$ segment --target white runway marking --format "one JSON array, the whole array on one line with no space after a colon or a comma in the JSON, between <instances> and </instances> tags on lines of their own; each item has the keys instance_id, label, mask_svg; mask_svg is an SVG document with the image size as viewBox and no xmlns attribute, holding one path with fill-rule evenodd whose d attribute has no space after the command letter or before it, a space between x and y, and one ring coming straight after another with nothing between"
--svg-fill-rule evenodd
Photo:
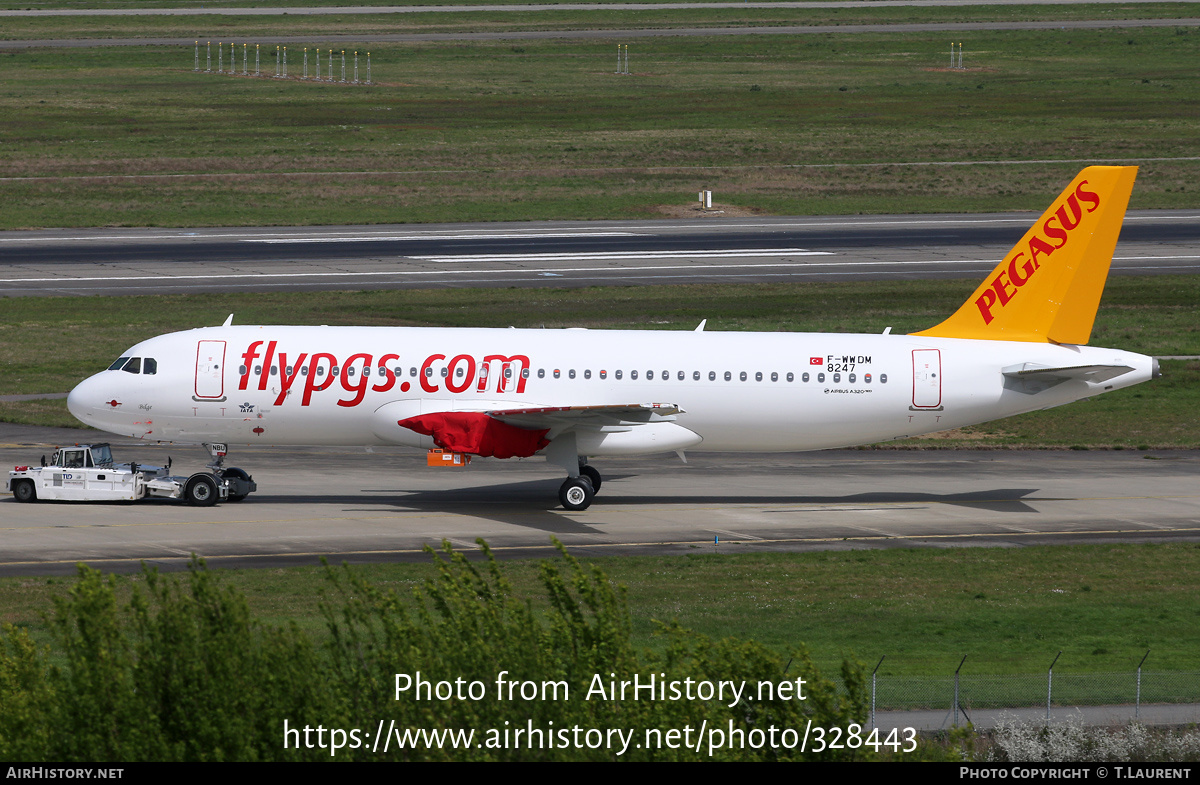
<instances>
[{"instance_id":1,"label":"white runway marking","mask_svg":"<svg viewBox=\"0 0 1200 785\"><path fill-rule=\"evenodd\" d=\"M833 252L813 251L795 248L776 249L745 249L678 251L627 251L496 254L432 255L413 256L409 258L438 262L495 262L499 261L536 262L568 262L573 260L590 261L644 259L668 259L789 256L832 256Z\"/></svg>"},{"instance_id":2,"label":"white runway marking","mask_svg":"<svg viewBox=\"0 0 1200 785\"><path fill-rule=\"evenodd\" d=\"M996 259L961 260L828 262L824 261L738 264L612 266L598 267L512 268L367 271L358 272L250 273L180 275L102 276L16 278L0 279L0 283L59 283L116 281L123 282L146 281L287 278L342 278L393 276L483 275L504 274L560 274L593 272L614 273L631 273L676 270L687 270L701 272L705 270L836 267L847 267L982 264L995 265L1000 261ZM1199 256L1113 257L1117 259L1138 260L1173 259L1200 259ZM764 255L780 255L781 251L773 253ZM1143 269L1161 269L1157 267L1147 267Z\"/></svg>"},{"instance_id":3,"label":"white runway marking","mask_svg":"<svg viewBox=\"0 0 1200 785\"><path fill-rule=\"evenodd\" d=\"M438 234L372 234L337 236L291 236L279 238L257 238L243 239L242 242L272 244L362 242L441 239L462 240L528 239L555 238L602 237L628 237L641 235L631 232L582 232L549 232L459 234L454 233Z\"/></svg>"}]
</instances>

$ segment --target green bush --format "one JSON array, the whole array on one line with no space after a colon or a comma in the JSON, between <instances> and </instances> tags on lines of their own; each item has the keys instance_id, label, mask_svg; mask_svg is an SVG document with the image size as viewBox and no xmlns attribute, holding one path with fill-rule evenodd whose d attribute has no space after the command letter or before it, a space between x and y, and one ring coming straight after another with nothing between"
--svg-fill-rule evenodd
<instances>
[{"instance_id":1,"label":"green bush","mask_svg":"<svg viewBox=\"0 0 1200 785\"><path fill-rule=\"evenodd\" d=\"M797 744L807 725L844 728L865 716L861 667L844 663L841 688L820 677L802 648L787 662L755 641L713 640L672 625L661 626L668 643L661 655L633 649L626 595L596 567L586 569L560 546L563 560L540 565L549 610L536 611L530 598L518 598L484 542L485 562L478 567L444 544L437 577L405 598L372 585L349 569L328 569L334 597L323 605L330 635L319 645L293 626L271 627L253 619L243 598L194 559L186 581L147 568L127 592L118 579L80 565L78 583L54 610L51 647L39 651L22 631L6 628L0 638L0 756L6 760L109 761L172 760L499 760L852 759L866 754L860 748L802 752ZM710 699L652 699L648 692L620 694L619 683L635 680L660 686L726 682L747 685L738 701L728 692ZM752 694L759 680L795 682L803 678L805 699ZM469 742L446 740L446 732L473 732Z\"/></svg>"}]
</instances>

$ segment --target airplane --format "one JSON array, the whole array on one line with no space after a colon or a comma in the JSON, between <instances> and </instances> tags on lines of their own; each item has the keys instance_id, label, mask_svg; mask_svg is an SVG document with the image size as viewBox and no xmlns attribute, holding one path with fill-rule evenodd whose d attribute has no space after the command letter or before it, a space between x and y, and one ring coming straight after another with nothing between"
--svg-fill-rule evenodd
<instances>
[{"instance_id":1,"label":"airplane","mask_svg":"<svg viewBox=\"0 0 1200 785\"><path fill-rule=\"evenodd\" d=\"M591 458L691 451L807 451L895 440L1049 408L1159 377L1156 359L1127 351L1087 346L1137 168L1092 166L1082 170L954 314L934 327L910 334L847 334L705 331L703 322L693 331L287 326L236 326L231 323L152 337L130 348L106 370L84 380L69 393L68 408L82 422L127 437L156 441L290 445L397 445L500 458L541 456L567 473L558 497L566 510L586 510L603 482Z\"/></svg>"}]
</instances>

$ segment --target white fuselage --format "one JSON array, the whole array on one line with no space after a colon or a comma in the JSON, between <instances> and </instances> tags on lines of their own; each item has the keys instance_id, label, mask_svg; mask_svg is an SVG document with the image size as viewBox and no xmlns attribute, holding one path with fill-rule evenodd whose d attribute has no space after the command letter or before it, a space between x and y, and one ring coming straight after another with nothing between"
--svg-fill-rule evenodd
<instances>
[{"instance_id":1,"label":"white fuselage","mask_svg":"<svg viewBox=\"0 0 1200 785\"><path fill-rule=\"evenodd\" d=\"M645 438L652 429L615 427L588 442L588 455L619 455L682 449L738 451L799 451L872 443L973 424L1072 401L1151 379L1153 359L1130 352L1097 347L891 335L706 332L351 327L225 326L161 335L133 346L125 356L154 359L154 374L109 370L88 378L72 391L67 405L83 422L118 434L157 441L348 445L397 444L432 446L430 439L395 425L403 417L433 412L662 403L682 408L659 438ZM1101 383L1072 378L1034 393L1007 382L1001 370L1028 363L1053 368L1100 364L1134 369Z\"/></svg>"}]
</instances>

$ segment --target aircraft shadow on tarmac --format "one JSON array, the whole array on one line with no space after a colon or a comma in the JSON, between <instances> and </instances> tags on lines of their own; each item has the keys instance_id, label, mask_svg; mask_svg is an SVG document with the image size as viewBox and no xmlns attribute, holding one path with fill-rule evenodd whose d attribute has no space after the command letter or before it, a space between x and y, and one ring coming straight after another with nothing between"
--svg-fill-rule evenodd
<instances>
[{"instance_id":1,"label":"aircraft shadow on tarmac","mask_svg":"<svg viewBox=\"0 0 1200 785\"><path fill-rule=\"evenodd\" d=\"M594 530L584 518L590 513L572 514L553 505L557 480L538 479L522 482L442 490L365 489L353 498L345 495L278 497L258 495L261 502L306 504L321 503L353 505L344 508L345 513L393 512L398 509L460 514L553 533L567 533ZM1028 498L1039 489L1027 488L1000 488L948 494L882 491L841 495L688 493L683 494L620 494L615 489L607 495L602 492L590 512L599 512L608 509L627 511L644 505L683 506L705 505L809 505L822 506L865 505L900 506L945 504L1009 514L1038 514L1029 501L1048 502L1070 500L1046 497ZM608 487L625 477L613 476L604 483Z\"/></svg>"}]
</instances>

